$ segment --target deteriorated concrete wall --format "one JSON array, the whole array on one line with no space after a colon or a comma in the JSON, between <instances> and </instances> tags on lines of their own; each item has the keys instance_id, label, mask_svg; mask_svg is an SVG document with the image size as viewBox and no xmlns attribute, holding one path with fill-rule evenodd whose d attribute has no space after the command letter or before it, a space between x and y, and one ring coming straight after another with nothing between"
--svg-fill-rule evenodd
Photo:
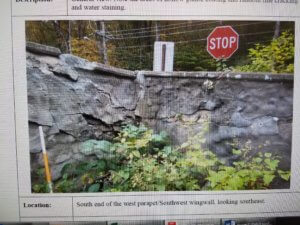
<instances>
[{"instance_id":1,"label":"deteriorated concrete wall","mask_svg":"<svg viewBox=\"0 0 300 225\"><path fill-rule=\"evenodd\" d=\"M109 67L96 63L92 63L72 55L61 54L55 50L32 44L27 49L27 78L31 164L32 170L42 165L41 147L39 141L38 126L42 125L46 135L46 142L54 179L60 178L60 171L64 164L87 159L80 151L81 143L89 139L111 139L120 129L121 123L143 123L157 131L166 130L175 145L183 143L188 137L200 132L206 122L210 122L210 128L206 138L208 147L229 164L237 158L231 152L233 143L239 147L247 145L251 146L253 153L260 151L272 152L282 157L280 168L289 170L291 159L292 121L293 109L293 75L247 74L228 74L205 72L175 72L171 74L157 73L146 71L135 72Z\"/></svg>"}]
</instances>

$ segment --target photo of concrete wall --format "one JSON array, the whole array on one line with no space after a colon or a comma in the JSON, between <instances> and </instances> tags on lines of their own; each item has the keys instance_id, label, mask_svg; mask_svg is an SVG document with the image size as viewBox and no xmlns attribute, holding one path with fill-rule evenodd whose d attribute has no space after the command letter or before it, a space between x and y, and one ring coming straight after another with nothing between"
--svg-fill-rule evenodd
<instances>
[{"instance_id":1,"label":"photo of concrete wall","mask_svg":"<svg viewBox=\"0 0 300 225\"><path fill-rule=\"evenodd\" d=\"M273 33L263 35L267 40L255 43L248 47L242 45L253 41L241 35L240 42L241 50L237 51L238 57L227 60L216 60L206 53L208 68L202 68L192 65L189 72L187 64L197 56L202 63L203 54L183 49L201 45L186 39L180 41L173 37L175 48L174 68L172 72L150 70L145 63L130 65L134 58L126 57L128 62L124 68L116 67L113 56L119 47L109 39L115 34L116 43L120 43L118 32L113 33L117 23L110 25L106 23L106 37L94 37L99 44L95 55L100 55L97 60L91 62L91 56L82 55L84 48L78 53L73 41L73 51L62 49L48 43L38 43L30 34L42 21L28 21L26 25L28 38L26 45L27 80L32 193L49 193L49 183L46 179L45 159L42 154L41 135L38 127L42 127L47 154L53 192L119 192L142 191L192 191L290 189L293 106L293 59L271 59L272 65L268 71L267 59L261 60L262 55L269 51L277 51L277 44L283 48L293 48L294 22L281 22L280 27L276 21L261 25L256 21L243 21L232 23L224 21L221 25L230 25L238 30L239 25L253 24L257 26L268 26ZM127 30L123 37L146 36L155 42L157 37L155 26L161 27L159 36L164 39L163 32L181 32L181 25L163 22L152 27L154 31L132 35ZM192 27L191 30L206 29L202 36L206 37L218 23L204 28ZM83 36L87 47L92 36ZM192 26L195 22L179 21ZM208 21L197 21L197 24L208 24ZM189 44L184 47L180 45L184 40ZM128 20L127 28L134 29ZM79 24L74 30L79 33ZM238 34L247 34L245 29ZM201 42L204 49L207 41ZM259 68L262 72L256 71L252 68ZM153 51L153 46L149 46L149 51ZM129 69L130 66L136 66L134 70ZM273 32L279 32L275 38ZM130 49L125 54L131 54ZM179 52L185 52L183 56Z\"/></svg>"}]
</instances>

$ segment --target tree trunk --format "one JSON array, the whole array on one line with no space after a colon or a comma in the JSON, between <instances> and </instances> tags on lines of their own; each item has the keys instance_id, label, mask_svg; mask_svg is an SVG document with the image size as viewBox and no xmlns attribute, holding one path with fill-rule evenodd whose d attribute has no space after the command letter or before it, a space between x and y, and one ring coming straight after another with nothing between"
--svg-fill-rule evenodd
<instances>
[{"instance_id":1,"label":"tree trunk","mask_svg":"<svg viewBox=\"0 0 300 225\"><path fill-rule=\"evenodd\" d=\"M160 33L158 23L160 22L156 21L155 22L155 41L160 41Z\"/></svg>"},{"instance_id":2,"label":"tree trunk","mask_svg":"<svg viewBox=\"0 0 300 225\"><path fill-rule=\"evenodd\" d=\"M107 53L106 40L105 25L105 24L102 20L101 24L101 28L103 33L102 41L103 55L104 64L107 65L108 63L108 57Z\"/></svg>"},{"instance_id":3,"label":"tree trunk","mask_svg":"<svg viewBox=\"0 0 300 225\"><path fill-rule=\"evenodd\" d=\"M64 43L63 45L65 46L65 51L66 53L70 53L69 38L69 34L65 34L61 26L61 25L60 21L52 21L52 24L58 37L60 37Z\"/></svg>"},{"instance_id":4,"label":"tree trunk","mask_svg":"<svg viewBox=\"0 0 300 225\"><path fill-rule=\"evenodd\" d=\"M84 21L78 21L76 22L77 28L77 35L78 39L83 39L86 34L86 30L85 32L86 26L86 22Z\"/></svg>"},{"instance_id":5,"label":"tree trunk","mask_svg":"<svg viewBox=\"0 0 300 225\"><path fill-rule=\"evenodd\" d=\"M71 41L72 35L71 31L72 32L71 22L69 19L68 24L68 43L69 53L72 54L72 44L71 46L72 42L71 44L72 39Z\"/></svg>"},{"instance_id":6,"label":"tree trunk","mask_svg":"<svg viewBox=\"0 0 300 225\"><path fill-rule=\"evenodd\" d=\"M275 39L279 37L280 33L280 21L277 21L275 25L275 27L273 39Z\"/></svg>"}]
</instances>

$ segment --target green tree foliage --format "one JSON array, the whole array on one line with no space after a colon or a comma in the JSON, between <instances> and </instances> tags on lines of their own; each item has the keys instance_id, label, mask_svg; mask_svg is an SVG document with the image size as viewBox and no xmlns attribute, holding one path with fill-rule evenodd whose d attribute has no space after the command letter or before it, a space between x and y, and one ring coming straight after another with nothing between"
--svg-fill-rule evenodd
<instances>
[{"instance_id":1,"label":"green tree foliage","mask_svg":"<svg viewBox=\"0 0 300 225\"><path fill-rule=\"evenodd\" d=\"M192 45L179 45L181 46L175 48L174 68L178 71L215 71L216 69L216 63L214 59L208 54L204 45L190 46Z\"/></svg>"},{"instance_id":2,"label":"green tree foliage","mask_svg":"<svg viewBox=\"0 0 300 225\"><path fill-rule=\"evenodd\" d=\"M52 46L57 47L62 49L61 40L57 38L57 33L54 31L52 23L45 21L29 21L31 22L26 22L26 40L38 43Z\"/></svg>"},{"instance_id":3,"label":"green tree foliage","mask_svg":"<svg viewBox=\"0 0 300 225\"><path fill-rule=\"evenodd\" d=\"M130 70L152 70L153 64L152 56L152 52L143 48L127 49L118 49L116 46L115 51L112 51L109 55L110 60L110 64L115 66L116 67L122 68Z\"/></svg>"},{"instance_id":4,"label":"green tree foliage","mask_svg":"<svg viewBox=\"0 0 300 225\"><path fill-rule=\"evenodd\" d=\"M251 155L248 147L239 150L233 149L233 154L240 156L240 160L237 161L230 166L226 166L215 154L208 149L202 147L205 142L205 134L208 129L208 124L201 132L194 136L189 138L186 142L179 146L171 146L168 136L164 131L157 134L144 126L125 125L119 133L112 143L105 140L89 140L83 143L80 151L86 155L95 154L99 160L66 164L62 170L62 178L54 183L54 188L55 192L99 192L154 191L180 191L203 190L223 190L268 189L275 178L289 180L290 172L279 170L278 165L281 158L270 153ZM41 182L43 179L43 170L38 170L38 175L37 183L33 183L32 188L34 192L47 192L47 186L45 182Z\"/></svg>"},{"instance_id":5,"label":"green tree foliage","mask_svg":"<svg viewBox=\"0 0 300 225\"><path fill-rule=\"evenodd\" d=\"M248 72L261 72L284 73L294 73L294 36L290 31L285 31L277 38L272 40L270 44L265 45L261 44L256 44L254 48L250 48L248 56L251 62L248 65L238 66L234 69L237 71Z\"/></svg>"},{"instance_id":6,"label":"green tree foliage","mask_svg":"<svg viewBox=\"0 0 300 225\"><path fill-rule=\"evenodd\" d=\"M278 165L280 161L278 156L274 156L270 153L263 154L260 152L254 156L250 156L248 149L236 150L232 152L237 155L244 155L243 160L239 161L233 163L233 166L219 166L218 171L210 170L209 175L206 179L210 182L209 187L210 190L239 190L244 189L248 190L253 189L267 189L276 176L280 177L285 180L289 179L290 171L282 171L278 169Z\"/></svg>"}]
</instances>

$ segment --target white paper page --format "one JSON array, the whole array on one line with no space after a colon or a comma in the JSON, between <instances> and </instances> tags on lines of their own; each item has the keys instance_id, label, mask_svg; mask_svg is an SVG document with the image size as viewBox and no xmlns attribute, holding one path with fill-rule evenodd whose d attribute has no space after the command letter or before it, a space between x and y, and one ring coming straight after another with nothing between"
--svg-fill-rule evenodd
<instances>
[{"instance_id":1,"label":"white paper page","mask_svg":"<svg viewBox=\"0 0 300 225\"><path fill-rule=\"evenodd\" d=\"M1 123L0 136L0 221L88 221L157 220L166 221L193 219L296 216L300 214L300 190L299 115L300 103L298 98L300 44L300 7L297 0L249 1L140 1L104 1L54 0L44 1L6 0L1 3L0 118ZM294 41L293 62L289 62L291 70L257 72L253 70L245 73L231 69L230 64L237 69L235 62L249 56L247 50L256 43L266 46L273 41L273 28L279 20L282 29L289 28ZM48 35L52 35L59 20L62 33L83 21L87 28L96 32L96 20L106 25L106 35L101 30L96 38L95 33L76 39L85 43L95 40L94 48L83 47L78 51L67 41L49 40ZM81 163L102 162L106 163L98 174L87 175L96 165L83 173L66 178L72 188L64 188L62 168L68 163L78 169ZM38 129L42 125L51 171L53 193L49 193L44 173L40 172L45 168ZM137 140L151 136L145 143L135 142L135 149L128 147L132 140L125 136L118 139L122 133L123 123L142 130ZM175 45L175 50L159 50L158 68L153 72L154 41L167 41ZM197 47L202 53L196 56L211 63L216 67L207 72L207 63L201 64L190 55ZM221 171L236 169L226 185L218 180L214 185L213 178L221 179ZM180 55L183 51L199 67L182 66ZM232 162L255 162L247 167L247 175L240 175L241 168ZM214 154L216 161L212 166L202 168L202 163L208 163L209 156L204 154ZM157 141L162 131L168 136L168 144ZM260 174L253 183L244 181L256 172ZM217 57L229 58L225 63L216 65ZM178 154L176 160L172 161L167 149ZM156 40L155 21L159 21L158 26L160 40ZM34 33L34 26L41 28L44 23L44 31ZM108 65L104 63L105 52L100 48L107 49ZM109 166L112 159L117 163L117 170ZM98 56L97 60L88 59L90 52ZM290 170L291 175L285 181L280 174L287 175ZM154 166L150 172L145 169L150 165ZM105 37L106 43L104 48L101 37ZM68 43L72 54L68 56ZM239 176L236 181L232 179L235 175ZM207 123L208 131L203 133ZM217 29L227 29L218 33ZM260 39L252 39L256 34ZM123 181L116 180L119 175ZM130 171L139 166L139 170ZM190 33L196 37L189 38Z\"/></svg>"}]
</instances>

